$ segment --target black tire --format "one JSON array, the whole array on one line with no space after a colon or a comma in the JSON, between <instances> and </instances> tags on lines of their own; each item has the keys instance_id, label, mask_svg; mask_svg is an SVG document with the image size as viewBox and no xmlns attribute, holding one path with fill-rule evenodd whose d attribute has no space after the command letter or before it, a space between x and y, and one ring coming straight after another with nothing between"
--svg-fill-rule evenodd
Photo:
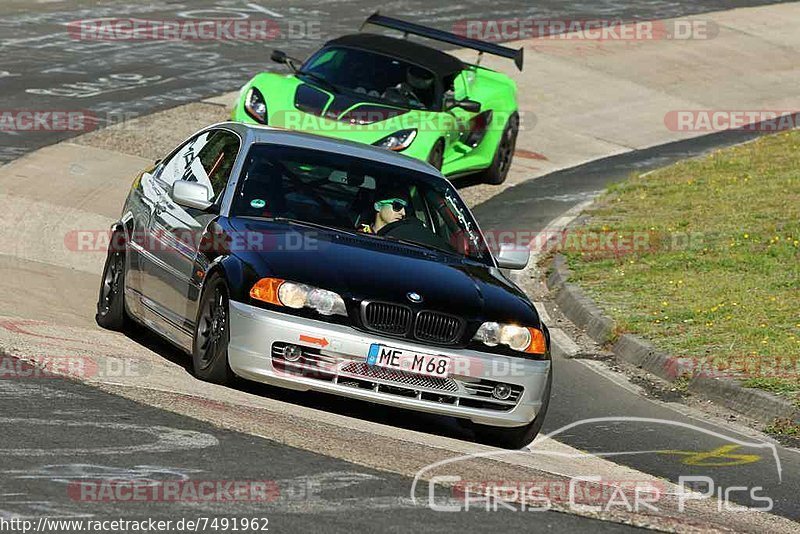
<instances>
[{"instance_id":1,"label":"black tire","mask_svg":"<svg viewBox=\"0 0 800 534\"><path fill-rule=\"evenodd\" d=\"M488 184L495 185L502 184L505 180L511 165L516 144L519 126L519 121L516 113L509 117L497 148L491 165L481 173L482 181Z\"/></svg>"},{"instance_id":2,"label":"black tire","mask_svg":"<svg viewBox=\"0 0 800 534\"><path fill-rule=\"evenodd\" d=\"M444 147L443 142L440 138L434 145L428 157L428 162L437 169L441 170L443 163L443 157Z\"/></svg>"},{"instance_id":3,"label":"black tire","mask_svg":"<svg viewBox=\"0 0 800 534\"><path fill-rule=\"evenodd\" d=\"M483 425L473 424L471 426L478 441L482 443L508 449L520 449L533 441L540 431L544 422L549 404L552 384L553 371L552 366L548 376L545 390L543 403L541 409L534 419L530 424L520 427L509 428L495 427Z\"/></svg>"},{"instance_id":4,"label":"black tire","mask_svg":"<svg viewBox=\"0 0 800 534\"><path fill-rule=\"evenodd\" d=\"M195 375L202 380L223 385L230 383L234 376L228 362L228 345L230 337L229 306L228 289L224 279L215 272L206 282L199 303L192 350L193 367Z\"/></svg>"},{"instance_id":5,"label":"black tire","mask_svg":"<svg viewBox=\"0 0 800 534\"><path fill-rule=\"evenodd\" d=\"M127 313L125 307L124 287L125 275L125 250L115 250L116 239L112 239L107 255L102 275L95 319L99 326L110 330L123 331L127 324Z\"/></svg>"}]
</instances>

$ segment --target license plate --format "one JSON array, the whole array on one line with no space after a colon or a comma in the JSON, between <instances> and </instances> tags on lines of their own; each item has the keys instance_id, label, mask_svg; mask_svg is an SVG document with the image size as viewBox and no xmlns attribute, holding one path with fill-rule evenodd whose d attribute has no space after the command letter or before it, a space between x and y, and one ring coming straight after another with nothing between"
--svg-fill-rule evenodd
<instances>
[{"instance_id":1,"label":"license plate","mask_svg":"<svg viewBox=\"0 0 800 534\"><path fill-rule=\"evenodd\" d=\"M367 359L368 365L404 371L417 374L445 378L449 376L451 361L448 357L427 354L404 350L377 344L371 344Z\"/></svg>"}]
</instances>

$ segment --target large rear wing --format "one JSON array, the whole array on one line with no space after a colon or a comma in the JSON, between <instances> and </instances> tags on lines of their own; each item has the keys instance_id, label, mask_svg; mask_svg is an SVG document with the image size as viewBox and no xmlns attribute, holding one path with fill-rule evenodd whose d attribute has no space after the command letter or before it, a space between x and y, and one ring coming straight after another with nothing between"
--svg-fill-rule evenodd
<instances>
[{"instance_id":1,"label":"large rear wing","mask_svg":"<svg viewBox=\"0 0 800 534\"><path fill-rule=\"evenodd\" d=\"M496 44L490 43L413 23L385 16L375 12L366 19L362 26L369 24L380 26L401 31L407 34L412 34L455 45L495 55L512 59L519 70L523 70L523 48L516 50Z\"/></svg>"}]
</instances>

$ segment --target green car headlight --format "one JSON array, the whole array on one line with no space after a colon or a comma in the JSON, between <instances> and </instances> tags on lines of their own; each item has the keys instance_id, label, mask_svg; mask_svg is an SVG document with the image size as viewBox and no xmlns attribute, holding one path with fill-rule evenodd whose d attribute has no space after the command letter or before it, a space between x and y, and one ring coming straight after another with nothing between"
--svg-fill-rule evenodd
<instances>
[{"instance_id":1,"label":"green car headlight","mask_svg":"<svg viewBox=\"0 0 800 534\"><path fill-rule=\"evenodd\" d=\"M394 133L374 143L374 146L377 146L389 149L395 151L401 151L409 147L415 138L417 133L417 129L406 129Z\"/></svg>"},{"instance_id":2,"label":"green car headlight","mask_svg":"<svg viewBox=\"0 0 800 534\"><path fill-rule=\"evenodd\" d=\"M267 107L263 96L259 90L252 86L247 93L244 102L244 109L251 118L262 124L267 124Z\"/></svg>"}]
</instances>

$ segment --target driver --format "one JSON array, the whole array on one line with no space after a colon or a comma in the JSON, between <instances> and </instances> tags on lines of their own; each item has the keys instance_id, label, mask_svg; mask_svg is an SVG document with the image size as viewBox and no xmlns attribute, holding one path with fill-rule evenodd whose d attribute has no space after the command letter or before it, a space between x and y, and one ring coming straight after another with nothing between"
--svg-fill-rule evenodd
<instances>
[{"instance_id":1,"label":"driver","mask_svg":"<svg viewBox=\"0 0 800 534\"><path fill-rule=\"evenodd\" d=\"M405 209L409 203L403 199L394 197L376 201L373 205L375 212L375 218L373 224L361 224L360 232L377 234L383 227L391 223L399 221L405 218L406 214Z\"/></svg>"},{"instance_id":2,"label":"driver","mask_svg":"<svg viewBox=\"0 0 800 534\"><path fill-rule=\"evenodd\" d=\"M396 85L385 92L384 97L390 100L396 100L397 94L413 106L429 106L433 99L433 91L435 78L432 73L422 68L413 65L406 68L405 81L401 81Z\"/></svg>"},{"instance_id":3,"label":"driver","mask_svg":"<svg viewBox=\"0 0 800 534\"><path fill-rule=\"evenodd\" d=\"M413 66L409 66L406 72L406 82L416 103L423 106L429 106L433 99L434 76L428 71L419 67Z\"/></svg>"},{"instance_id":4,"label":"driver","mask_svg":"<svg viewBox=\"0 0 800 534\"><path fill-rule=\"evenodd\" d=\"M416 91L426 91L432 88L434 81L433 75L427 70L412 65L407 68L406 75L406 79L409 86Z\"/></svg>"}]
</instances>

